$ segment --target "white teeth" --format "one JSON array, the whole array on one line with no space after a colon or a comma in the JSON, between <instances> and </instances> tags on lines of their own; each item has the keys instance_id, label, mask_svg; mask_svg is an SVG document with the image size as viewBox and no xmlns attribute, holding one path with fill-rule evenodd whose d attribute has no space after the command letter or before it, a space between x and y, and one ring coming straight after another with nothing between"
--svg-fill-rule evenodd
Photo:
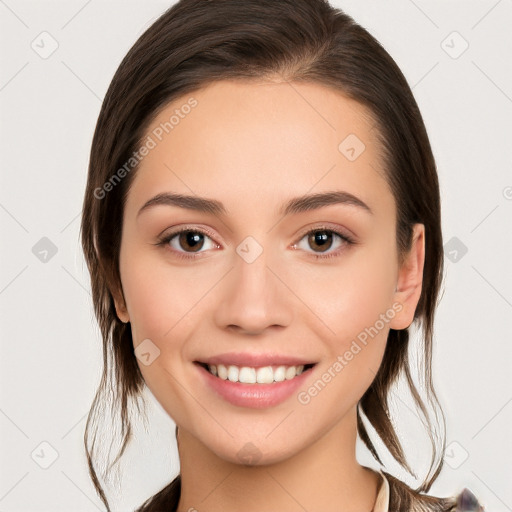
<instances>
[{"instance_id":1,"label":"white teeth","mask_svg":"<svg viewBox=\"0 0 512 512\"><path fill-rule=\"evenodd\" d=\"M218 377L224 380L227 380L228 375L228 371L226 367L226 366L219 364L218 366L217 364L217 369Z\"/></svg>"},{"instance_id":2,"label":"white teeth","mask_svg":"<svg viewBox=\"0 0 512 512\"><path fill-rule=\"evenodd\" d=\"M239 376L238 378L239 382L244 383L252 383L250 384L256 383L257 376L256 371L254 368L244 367L242 367L239 372Z\"/></svg>"},{"instance_id":3,"label":"white teeth","mask_svg":"<svg viewBox=\"0 0 512 512\"><path fill-rule=\"evenodd\" d=\"M236 382L238 381L239 373L239 368L235 366L231 365L228 368L228 379L232 382Z\"/></svg>"},{"instance_id":4,"label":"white teeth","mask_svg":"<svg viewBox=\"0 0 512 512\"><path fill-rule=\"evenodd\" d=\"M304 371L304 365L294 366L279 366L274 369L271 366L261 367L257 369L252 367L239 367L232 365L226 366L222 364L217 365L208 365L209 371L214 375L224 380L228 380L232 382L237 382L251 384L257 383L268 384L275 382L281 382L285 380L290 380Z\"/></svg>"},{"instance_id":5,"label":"white teeth","mask_svg":"<svg viewBox=\"0 0 512 512\"><path fill-rule=\"evenodd\" d=\"M293 379L296 375L296 368L294 367L290 367L286 369L285 376L286 380L289 380Z\"/></svg>"},{"instance_id":6,"label":"white teeth","mask_svg":"<svg viewBox=\"0 0 512 512\"><path fill-rule=\"evenodd\" d=\"M286 368L285 366L279 366L274 372L274 381L279 382L281 382L285 380Z\"/></svg>"},{"instance_id":7,"label":"white teeth","mask_svg":"<svg viewBox=\"0 0 512 512\"><path fill-rule=\"evenodd\" d=\"M274 380L274 373L271 367L262 367L257 370L256 375L256 379L258 383L272 383Z\"/></svg>"}]
</instances>

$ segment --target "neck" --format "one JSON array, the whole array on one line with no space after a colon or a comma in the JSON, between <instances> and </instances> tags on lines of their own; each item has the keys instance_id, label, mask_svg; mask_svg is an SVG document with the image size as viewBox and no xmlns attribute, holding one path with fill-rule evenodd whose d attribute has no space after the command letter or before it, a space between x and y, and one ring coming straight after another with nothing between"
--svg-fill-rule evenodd
<instances>
[{"instance_id":1,"label":"neck","mask_svg":"<svg viewBox=\"0 0 512 512\"><path fill-rule=\"evenodd\" d=\"M355 455L356 437L356 409L354 408L338 424L319 439L287 459L268 465L245 466L221 459L187 431L179 430L179 446L182 482L180 499L177 512L237 512L243 507L244 512L262 512L316 510L327 512L372 512L380 480L379 475L358 463Z\"/></svg>"}]
</instances>

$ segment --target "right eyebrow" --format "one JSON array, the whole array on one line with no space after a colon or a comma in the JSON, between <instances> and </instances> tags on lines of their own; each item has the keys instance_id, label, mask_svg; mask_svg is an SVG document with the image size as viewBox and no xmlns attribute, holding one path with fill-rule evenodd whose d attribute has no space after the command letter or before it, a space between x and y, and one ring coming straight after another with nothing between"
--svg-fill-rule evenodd
<instances>
[{"instance_id":1,"label":"right eyebrow","mask_svg":"<svg viewBox=\"0 0 512 512\"><path fill-rule=\"evenodd\" d=\"M140 209L137 215L138 216L144 211L152 207L159 205L165 205L174 206L182 208L194 210L215 215L226 214L227 210L221 202L216 200L201 197L170 193L160 193L147 201Z\"/></svg>"}]
</instances>

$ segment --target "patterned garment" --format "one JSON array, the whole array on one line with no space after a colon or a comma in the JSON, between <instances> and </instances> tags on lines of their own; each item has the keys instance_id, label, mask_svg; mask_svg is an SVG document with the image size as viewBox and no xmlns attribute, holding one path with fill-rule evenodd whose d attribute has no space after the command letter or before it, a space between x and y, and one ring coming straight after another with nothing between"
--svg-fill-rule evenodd
<instances>
[{"instance_id":1,"label":"patterned garment","mask_svg":"<svg viewBox=\"0 0 512 512\"><path fill-rule=\"evenodd\" d=\"M407 510L402 506L397 510L390 510L390 499L391 493L395 490L386 476L381 470L374 470L370 468L381 476L381 483L374 506L371 512L424 512L438 510L448 512L487 512L472 492L466 488L453 499L439 498L437 503L434 502L435 498L431 497L431 501L428 505L424 500L419 499L417 493L410 488L410 498ZM399 493L407 492L405 484L401 484Z\"/></svg>"}]
</instances>

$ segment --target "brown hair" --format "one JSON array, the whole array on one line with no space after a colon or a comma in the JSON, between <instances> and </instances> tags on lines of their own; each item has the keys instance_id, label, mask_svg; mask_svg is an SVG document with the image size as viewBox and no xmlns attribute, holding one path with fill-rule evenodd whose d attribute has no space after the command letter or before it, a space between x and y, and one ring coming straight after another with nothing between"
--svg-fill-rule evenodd
<instances>
[{"instance_id":1,"label":"brown hair","mask_svg":"<svg viewBox=\"0 0 512 512\"><path fill-rule=\"evenodd\" d=\"M124 203L136 170L136 166L105 193L103 187L128 160L138 147L150 122L161 109L174 99L217 80L279 78L286 81L311 82L333 88L368 108L376 120L386 175L397 204L397 242L400 255L410 247L413 223L424 223L426 236L426 254L421 295L415 314L415 322L421 326L422 386L429 404L441 413L443 433L440 439L411 376L408 348L409 329L390 331L382 363L373 382L360 400L357 413L359 435L376 459L383 464L362 420L364 414L395 460L414 476L391 420L388 401L393 383L404 376L416 405L426 422L425 427L432 443L432 455L429 472L416 492L427 492L441 471L445 447L444 416L433 387L431 371L433 322L442 275L443 260L439 189L436 167L425 127L413 94L398 66L376 39L350 17L324 0L180 0L163 14L137 41L120 64L105 96L93 138L81 227L82 245L91 277L93 303L103 339L103 375L88 417L84 439L91 478L103 502L110 509L93 463L100 452L94 445L99 439L98 421L108 414L113 417L120 412L122 442L118 455L105 473L120 459L131 437L130 404L140 398L144 383L134 353L130 325L122 323L116 315L113 296L122 292L119 268L119 256ZM180 491L180 475L138 510L151 511L160 506L174 507L178 503ZM104 411L108 399L110 410Z\"/></svg>"}]
</instances>

